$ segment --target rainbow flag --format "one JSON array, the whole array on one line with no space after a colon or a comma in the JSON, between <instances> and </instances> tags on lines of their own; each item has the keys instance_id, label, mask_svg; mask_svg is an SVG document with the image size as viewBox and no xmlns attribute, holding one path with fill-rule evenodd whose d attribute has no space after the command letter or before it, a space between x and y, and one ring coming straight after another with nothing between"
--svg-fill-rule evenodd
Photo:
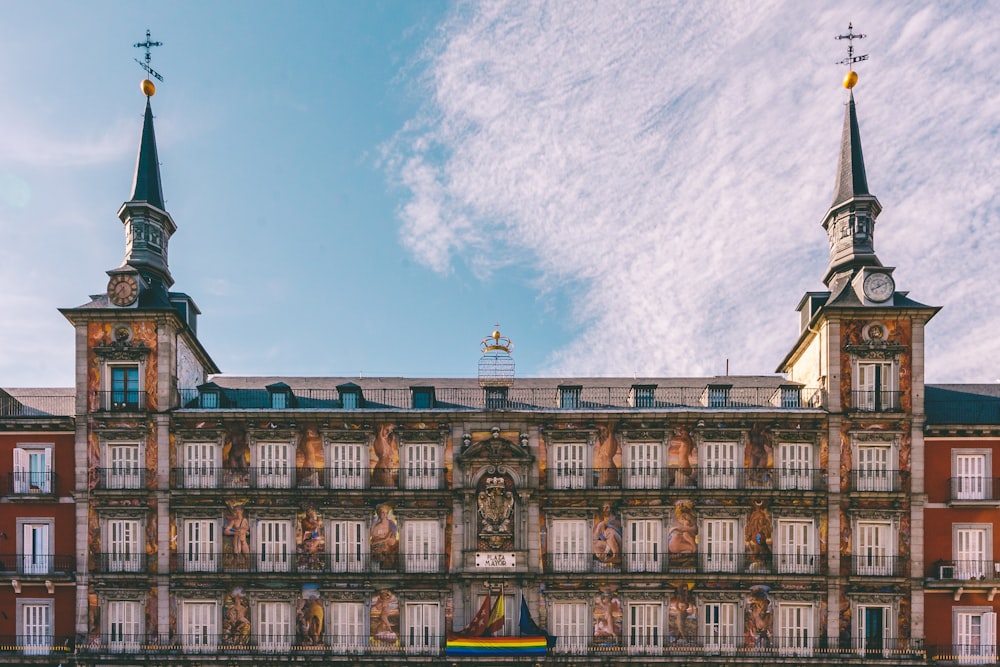
<instances>
[{"instance_id":1,"label":"rainbow flag","mask_svg":"<svg viewBox=\"0 0 1000 667\"><path fill-rule=\"evenodd\" d=\"M525 637L483 637L455 638L448 639L446 645L446 656L542 656L546 654L547 646L547 638L543 636L529 636Z\"/></svg>"}]
</instances>

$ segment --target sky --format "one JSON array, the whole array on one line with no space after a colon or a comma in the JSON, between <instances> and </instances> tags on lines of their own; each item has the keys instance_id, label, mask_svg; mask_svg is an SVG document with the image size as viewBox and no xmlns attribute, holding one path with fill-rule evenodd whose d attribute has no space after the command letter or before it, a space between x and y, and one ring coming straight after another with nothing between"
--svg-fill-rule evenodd
<instances>
[{"instance_id":1,"label":"sky","mask_svg":"<svg viewBox=\"0 0 1000 667\"><path fill-rule=\"evenodd\" d=\"M944 308L927 326L926 379L930 382L1000 381L1000 295L995 282L1000 236L1000 3L957 1L718 2L580 1L170 2L5 2L0 36L0 387L72 386L73 329L56 309L81 305L106 288L106 271L121 264L125 242L117 211L130 192L144 104L136 43L152 30L152 66L165 77L152 100L166 206L179 227L169 246L174 290L189 293L202 308L198 337L224 373L239 375L474 377L482 340L497 324L514 342L518 376L692 376L772 373L799 334L795 307L804 292L820 290L829 254L822 220L832 200L846 92L841 85L848 21L861 33L856 98L869 185L884 207L875 229L876 253L913 300Z\"/></svg>"}]
</instances>

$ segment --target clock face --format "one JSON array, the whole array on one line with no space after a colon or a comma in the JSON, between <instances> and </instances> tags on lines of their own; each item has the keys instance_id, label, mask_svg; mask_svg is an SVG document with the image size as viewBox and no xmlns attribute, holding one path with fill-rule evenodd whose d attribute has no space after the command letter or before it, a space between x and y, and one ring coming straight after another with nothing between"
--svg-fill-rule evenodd
<instances>
[{"instance_id":1,"label":"clock face","mask_svg":"<svg viewBox=\"0 0 1000 667\"><path fill-rule=\"evenodd\" d=\"M112 277L108 284L108 294L109 298L114 305L121 307L128 306L135 302L138 295L138 284L134 276L127 274L117 274Z\"/></svg>"},{"instance_id":2,"label":"clock face","mask_svg":"<svg viewBox=\"0 0 1000 667\"><path fill-rule=\"evenodd\" d=\"M863 288L866 297L872 301L877 302L883 302L890 298L894 292L894 281L890 275L882 273L872 273L867 276L864 281Z\"/></svg>"}]
</instances>

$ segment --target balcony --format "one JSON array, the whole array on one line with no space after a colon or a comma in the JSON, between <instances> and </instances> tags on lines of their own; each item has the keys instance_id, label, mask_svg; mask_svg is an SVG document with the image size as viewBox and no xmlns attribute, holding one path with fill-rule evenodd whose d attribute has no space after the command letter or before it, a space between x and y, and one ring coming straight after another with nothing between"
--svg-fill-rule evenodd
<instances>
[{"instance_id":1,"label":"balcony","mask_svg":"<svg viewBox=\"0 0 1000 667\"><path fill-rule=\"evenodd\" d=\"M148 403L148 396L145 391L96 391L92 392L91 408L96 411L103 412L137 412L146 410Z\"/></svg>"},{"instance_id":2,"label":"balcony","mask_svg":"<svg viewBox=\"0 0 1000 667\"><path fill-rule=\"evenodd\" d=\"M865 391L856 390L851 392L851 405L849 409L858 412L872 412L876 413L901 412L901 391L873 391L869 390Z\"/></svg>"},{"instance_id":3,"label":"balcony","mask_svg":"<svg viewBox=\"0 0 1000 667\"><path fill-rule=\"evenodd\" d=\"M22 656L56 656L61 660L68 660L73 650L74 637L65 635L37 634L23 634L21 635L12 635L0 636L0 655L16 654ZM51 661L44 661L48 664L52 664Z\"/></svg>"},{"instance_id":4,"label":"balcony","mask_svg":"<svg viewBox=\"0 0 1000 667\"><path fill-rule=\"evenodd\" d=\"M854 491L871 492L895 492L900 491L902 478L906 471L883 469L868 469L864 470L851 470L851 487Z\"/></svg>"},{"instance_id":5,"label":"balcony","mask_svg":"<svg viewBox=\"0 0 1000 667\"><path fill-rule=\"evenodd\" d=\"M94 560L95 572L103 574L144 574L152 570L151 565L156 562L156 554L148 555L144 553L128 554L104 553L97 555Z\"/></svg>"},{"instance_id":6,"label":"balcony","mask_svg":"<svg viewBox=\"0 0 1000 667\"><path fill-rule=\"evenodd\" d=\"M821 573L821 558L819 554L805 553L777 554L715 553L667 554L655 552L651 553L625 553L610 559L599 558L589 553L546 553L542 561L545 573L627 573L631 574L652 573L699 573L706 574L729 573L767 573L813 575Z\"/></svg>"},{"instance_id":7,"label":"balcony","mask_svg":"<svg viewBox=\"0 0 1000 667\"><path fill-rule=\"evenodd\" d=\"M448 554L397 554L391 557L339 550L329 545L333 552L316 554L277 553L223 554L199 554L176 553L171 555L171 568L173 572L196 573L338 573L372 574L383 573L446 573Z\"/></svg>"},{"instance_id":8,"label":"balcony","mask_svg":"<svg viewBox=\"0 0 1000 667\"><path fill-rule=\"evenodd\" d=\"M155 473L136 467L127 468L117 467L112 468L97 468L94 473L96 484L95 488L99 490L135 490L150 488Z\"/></svg>"},{"instance_id":9,"label":"balcony","mask_svg":"<svg viewBox=\"0 0 1000 667\"><path fill-rule=\"evenodd\" d=\"M817 468L748 468L736 467L664 468L636 467L610 468L591 468L577 467L556 462L547 472L548 489L554 490L603 489L723 489L746 490L798 490L809 491L823 489L826 479L824 470Z\"/></svg>"},{"instance_id":10,"label":"balcony","mask_svg":"<svg viewBox=\"0 0 1000 667\"><path fill-rule=\"evenodd\" d=\"M965 644L935 645L928 647L927 656L932 659L934 665L997 665L1000 660L997 644L976 643L978 644Z\"/></svg>"},{"instance_id":11,"label":"balcony","mask_svg":"<svg viewBox=\"0 0 1000 667\"><path fill-rule=\"evenodd\" d=\"M949 478L949 503L955 505L976 505L981 504L990 506L1000 504L1000 479L989 477L963 476Z\"/></svg>"},{"instance_id":12,"label":"balcony","mask_svg":"<svg viewBox=\"0 0 1000 667\"><path fill-rule=\"evenodd\" d=\"M34 554L6 554L0 556L0 574L21 575L51 575L55 574L72 575L76 570L76 556L68 555Z\"/></svg>"},{"instance_id":13,"label":"balcony","mask_svg":"<svg viewBox=\"0 0 1000 667\"><path fill-rule=\"evenodd\" d=\"M940 581L968 581L972 580L996 582L1000 580L1000 561L981 559L974 559L970 560L940 560L930 566L930 570L927 574L928 578Z\"/></svg>"},{"instance_id":14,"label":"balcony","mask_svg":"<svg viewBox=\"0 0 1000 667\"><path fill-rule=\"evenodd\" d=\"M247 468L242 469L194 466L175 468L171 471L171 485L173 489L207 490L226 489L366 489L439 490L445 487L445 468L414 465L402 468L377 468L371 472L368 467L346 466L336 466L329 468L303 471L287 466L275 466Z\"/></svg>"},{"instance_id":15,"label":"balcony","mask_svg":"<svg viewBox=\"0 0 1000 667\"><path fill-rule=\"evenodd\" d=\"M850 574L856 576L891 577L900 577L907 576L906 570L908 559L904 557L872 554L866 555L853 555L846 558Z\"/></svg>"},{"instance_id":16,"label":"balcony","mask_svg":"<svg viewBox=\"0 0 1000 667\"><path fill-rule=\"evenodd\" d=\"M295 634L272 634L247 637L207 632L192 634L177 634L173 636L107 634L79 643L76 648L79 653L92 655L107 654L141 654L145 655L186 653L191 654L213 654L229 656L258 655L266 656L278 653L298 659L305 657L321 657L325 655L388 656L402 656L410 654L438 655L444 652L445 637L437 635L419 635L419 644L408 645L403 635L393 642L376 640L368 634L338 634L335 629L317 641L313 639L304 641L302 636Z\"/></svg>"},{"instance_id":17,"label":"balcony","mask_svg":"<svg viewBox=\"0 0 1000 667\"><path fill-rule=\"evenodd\" d=\"M8 495L15 496L28 496L51 495L56 494L57 484L57 474L51 471L32 472L28 471L8 472Z\"/></svg>"}]
</instances>

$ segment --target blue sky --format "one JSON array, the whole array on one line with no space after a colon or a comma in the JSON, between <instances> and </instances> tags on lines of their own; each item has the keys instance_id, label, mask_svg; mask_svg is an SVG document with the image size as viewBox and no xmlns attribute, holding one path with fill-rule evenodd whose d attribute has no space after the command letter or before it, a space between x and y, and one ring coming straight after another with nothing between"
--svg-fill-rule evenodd
<instances>
[{"instance_id":1,"label":"blue sky","mask_svg":"<svg viewBox=\"0 0 1000 667\"><path fill-rule=\"evenodd\" d=\"M8 4L0 31L0 386L71 385L74 335L56 308L80 305L105 288L107 271L122 261L123 237L116 211L129 192L143 108L134 44L152 29L154 67L166 77L153 100L166 205L179 227L169 249L176 290L189 292L203 310L199 337L224 372L233 374L470 376L475 373L480 341L497 323L512 338L521 375L697 375L733 373L770 373L797 336L795 306L804 291L820 289L828 251L820 224L832 197L845 92L839 85L844 45L832 39L851 22L866 35L856 91L869 183L885 208L876 227L876 251L913 299L945 308L928 326L928 381L993 381L1000 378L1000 297L994 283L1000 219L1000 8L993 2L547 2L397 2L48 2Z\"/></svg>"}]
</instances>

